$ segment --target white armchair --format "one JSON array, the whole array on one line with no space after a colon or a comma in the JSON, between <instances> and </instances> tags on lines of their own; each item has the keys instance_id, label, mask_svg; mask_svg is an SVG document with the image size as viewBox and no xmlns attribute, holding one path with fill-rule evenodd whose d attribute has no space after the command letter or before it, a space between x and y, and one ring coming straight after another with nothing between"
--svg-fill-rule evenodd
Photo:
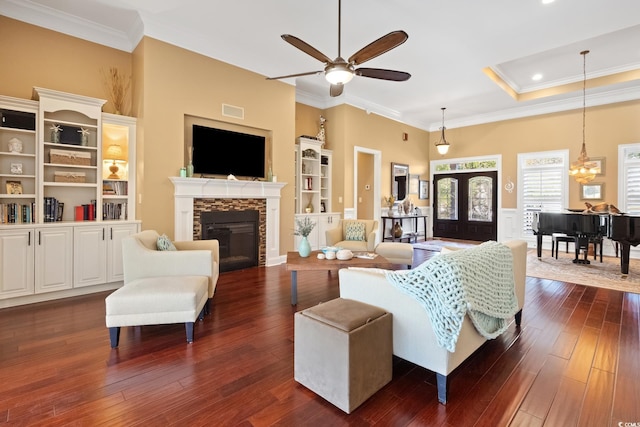
<instances>
[{"instance_id":1,"label":"white armchair","mask_svg":"<svg viewBox=\"0 0 640 427\"><path fill-rule=\"evenodd\" d=\"M378 240L378 220L341 219L336 227L326 231L325 236L327 246L337 246L354 251L362 251L373 252L377 246ZM354 237L350 230L358 226L365 226L360 239Z\"/></svg>"},{"instance_id":2,"label":"white armchair","mask_svg":"<svg viewBox=\"0 0 640 427\"><path fill-rule=\"evenodd\" d=\"M219 242L214 240L178 241L172 242L178 251L158 251L157 245L158 233L153 230L146 230L123 240L123 250L124 284L141 278L170 276L203 275L208 277L208 310L215 291L219 275Z\"/></svg>"},{"instance_id":3,"label":"white armchair","mask_svg":"<svg viewBox=\"0 0 640 427\"><path fill-rule=\"evenodd\" d=\"M214 295L219 274L219 245L217 240L173 242L177 250L163 251L157 250L158 233L152 230L148 230L123 239L123 251L124 285L106 298L106 325L109 329L112 348L118 347L120 327L159 324L185 323L187 340L190 344L193 340L193 329L195 321L198 317L202 319L205 313L211 310L211 300Z\"/></svg>"}]
</instances>

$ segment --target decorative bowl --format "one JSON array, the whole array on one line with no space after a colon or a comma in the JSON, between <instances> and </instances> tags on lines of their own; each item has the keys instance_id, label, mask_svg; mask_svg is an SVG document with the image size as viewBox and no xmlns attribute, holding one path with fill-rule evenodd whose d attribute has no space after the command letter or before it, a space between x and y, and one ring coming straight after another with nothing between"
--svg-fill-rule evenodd
<instances>
[{"instance_id":1,"label":"decorative bowl","mask_svg":"<svg viewBox=\"0 0 640 427\"><path fill-rule=\"evenodd\" d=\"M339 260L349 260L353 258L353 254L351 250L347 249L340 249L336 254L336 258Z\"/></svg>"},{"instance_id":2,"label":"decorative bowl","mask_svg":"<svg viewBox=\"0 0 640 427\"><path fill-rule=\"evenodd\" d=\"M329 247L325 247L321 248L321 250L325 255L329 252L331 252L335 253L342 249L341 247L331 246L327 246Z\"/></svg>"}]
</instances>

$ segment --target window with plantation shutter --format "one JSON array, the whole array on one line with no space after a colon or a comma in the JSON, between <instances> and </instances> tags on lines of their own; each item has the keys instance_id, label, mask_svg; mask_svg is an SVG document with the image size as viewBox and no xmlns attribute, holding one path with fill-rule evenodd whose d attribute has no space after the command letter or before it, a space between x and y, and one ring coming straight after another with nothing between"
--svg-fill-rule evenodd
<instances>
[{"instance_id":1,"label":"window with plantation shutter","mask_svg":"<svg viewBox=\"0 0 640 427\"><path fill-rule=\"evenodd\" d=\"M617 206L621 211L631 215L640 215L640 144L625 144L619 146L619 165L621 165L619 173L619 195L618 200L619 206Z\"/></svg>"},{"instance_id":2,"label":"window with plantation shutter","mask_svg":"<svg viewBox=\"0 0 640 427\"><path fill-rule=\"evenodd\" d=\"M528 237L533 236L532 225L536 212L560 212L564 210L568 200L567 191L567 183L568 169L567 164L568 154L567 150L560 151L529 153L518 154L518 210L522 219L522 237Z\"/></svg>"}]
</instances>

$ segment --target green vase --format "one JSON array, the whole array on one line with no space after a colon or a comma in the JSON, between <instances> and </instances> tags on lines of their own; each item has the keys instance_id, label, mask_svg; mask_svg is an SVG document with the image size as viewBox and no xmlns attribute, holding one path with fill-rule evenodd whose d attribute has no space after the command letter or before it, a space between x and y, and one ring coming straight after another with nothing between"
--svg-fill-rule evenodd
<instances>
[{"instance_id":1,"label":"green vase","mask_svg":"<svg viewBox=\"0 0 640 427\"><path fill-rule=\"evenodd\" d=\"M302 236L302 237L299 244L298 251L300 256L303 257L309 257L311 252L311 247L307 238L307 236Z\"/></svg>"}]
</instances>

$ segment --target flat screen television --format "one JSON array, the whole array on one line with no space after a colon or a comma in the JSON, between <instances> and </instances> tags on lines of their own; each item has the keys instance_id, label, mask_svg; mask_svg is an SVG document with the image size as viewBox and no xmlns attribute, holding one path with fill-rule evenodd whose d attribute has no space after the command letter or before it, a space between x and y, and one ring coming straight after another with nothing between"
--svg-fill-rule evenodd
<instances>
[{"instance_id":1,"label":"flat screen television","mask_svg":"<svg viewBox=\"0 0 640 427\"><path fill-rule=\"evenodd\" d=\"M227 176L231 174L238 177L265 179L265 167L266 137L242 133L192 124L192 139L194 175L220 175Z\"/></svg>"}]
</instances>

